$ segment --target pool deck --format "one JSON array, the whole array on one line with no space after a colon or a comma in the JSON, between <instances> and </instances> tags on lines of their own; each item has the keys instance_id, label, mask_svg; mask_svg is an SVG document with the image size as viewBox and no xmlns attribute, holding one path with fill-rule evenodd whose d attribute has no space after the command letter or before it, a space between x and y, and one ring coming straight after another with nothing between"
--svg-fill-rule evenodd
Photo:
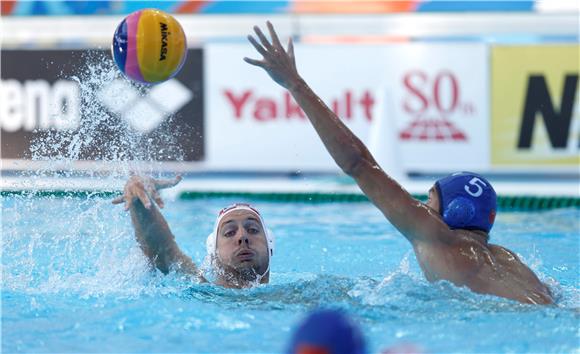
<instances>
[{"instance_id":1,"label":"pool deck","mask_svg":"<svg viewBox=\"0 0 580 354\"><path fill-rule=\"evenodd\" d=\"M287 177L248 177L200 176L194 175L184 177L183 181L175 187L164 191L164 195L177 197L185 192L212 193L253 193L308 194L312 193L335 194L362 194L357 185L350 179L346 177L311 177L305 176ZM74 191L107 192L121 191L126 180L117 178L105 177L101 178L65 177L39 178L26 178L15 176L2 176L0 183L1 191L49 191L53 192ZM549 179L531 180L512 178L493 178L492 181L499 196L575 197L580 197L580 182L576 179ZM408 178L400 181L401 185L411 193L421 195L427 194L435 179L421 178Z\"/></svg>"}]
</instances>

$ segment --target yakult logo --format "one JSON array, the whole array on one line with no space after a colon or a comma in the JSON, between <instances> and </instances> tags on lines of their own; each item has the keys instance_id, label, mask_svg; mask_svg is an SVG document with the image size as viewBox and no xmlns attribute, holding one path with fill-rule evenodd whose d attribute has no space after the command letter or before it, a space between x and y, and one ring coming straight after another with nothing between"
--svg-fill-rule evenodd
<instances>
[{"instance_id":1,"label":"yakult logo","mask_svg":"<svg viewBox=\"0 0 580 354\"><path fill-rule=\"evenodd\" d=\"M224 89L222 93L236 120L240 120L244 117L250 117L255 120L264 122L285 119L290 120L294 119L306 121L306 117L303 111L288 92L285 92L281 95L277 97L268 96L268 97L258 95L251 89L239 91L228 89ZM362 117L369 122L372 120L372 112L375 100L369 89L359 93L347 89L343 92L330 100L330 107L342 120L351 120L358 116Z\"/></svg>"},{"instance_id":2,"label":"yakult logo","mask_svg":"<svg viewBox=\"0 0 580 354\"><path fill-rule=\"evenodd\" d=\"M412 118L411 123L400 132L399 137L403 140L431 140L442 141L446 140L459 141L467 141L467 135L457 127L449 117L456 115L465 116L472 116L476 113L474 103L463 101L460 94L461 90L460 83L456 76L450 71L444 70L432 75L420 70L413 70L404 75L402 81L405 93L401 103L403 111Z\"/></svg>"}]
</instances>

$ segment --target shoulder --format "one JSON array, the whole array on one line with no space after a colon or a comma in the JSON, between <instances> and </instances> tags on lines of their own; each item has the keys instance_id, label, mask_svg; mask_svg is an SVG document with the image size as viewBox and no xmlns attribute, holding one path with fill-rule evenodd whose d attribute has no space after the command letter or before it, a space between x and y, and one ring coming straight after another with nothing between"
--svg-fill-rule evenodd
<instances>
[{"instance_id":1,"label":"shoulder","mask_svg":"<svg viewBox=\"0 0 580 354\"><path fill-rule=\"evenodd\" d=\"M441 218L441 222L445 226L433 231L433 236L430 240L443 245L454 248L461 247L472 247L475 249L488 248L487 239L479 234L470 230L460 229L450 229Z\"/></svg>"},{"instance_id":2,"label":"shoulder","mask_svg":"<svg viewBox=\"0 0 580 354\"><path fill-rule=\"evenodd\" d=\"M471 272L475 271L485 264L493 264L495 260L495 256L485 238L479 234L469 230L458 229L456 230L452 230L452 241L447 243L447 246L458 262L462 262L466 267L471 269Z\"/></svg>"},{"instance_id":3,"label":"shoulder","mask_svg":"<svg viewBox=\"0 0 580 354\"><path fill-rule=\"evenodd\" d=\"M516 253L504 247L498 245L490 244L489 243L488 247L492 254L499 259L505 260L508 261L520 261Z\"/></svg>"},{"instance_id":4,"label":"shoulder","mask_svg":"<svg viewBox=\"0 0 580 354\"><path fill-rule=\"evenodd\" d=\"M463 229L453 229L452 232L452 237L451 237L453 245L458 246L467 246L472 247L476 249L482 249L490 251L489 247L491 246L487 241L489 237L485 234L475 231Z\"/></svg>"}]
</instances>

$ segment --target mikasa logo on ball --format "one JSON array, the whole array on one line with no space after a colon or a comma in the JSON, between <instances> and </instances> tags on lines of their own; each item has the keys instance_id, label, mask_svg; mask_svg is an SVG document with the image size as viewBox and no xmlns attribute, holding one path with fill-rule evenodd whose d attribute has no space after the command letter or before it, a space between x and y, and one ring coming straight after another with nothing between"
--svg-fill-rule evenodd
<instances>
[{"instance_id":1,"label":"mikasa logo on ball","mask_svg":"<svg viewBox=\"0 0 580 354\"><path fill-rule=\"evenodd\" d=\"M162 61L166 59L167 49L168 36L170 33L168 32L168 28L167 24L160 22L161 36L161 46L160 59L158 60Z\"/></svg>"}]
</instances>

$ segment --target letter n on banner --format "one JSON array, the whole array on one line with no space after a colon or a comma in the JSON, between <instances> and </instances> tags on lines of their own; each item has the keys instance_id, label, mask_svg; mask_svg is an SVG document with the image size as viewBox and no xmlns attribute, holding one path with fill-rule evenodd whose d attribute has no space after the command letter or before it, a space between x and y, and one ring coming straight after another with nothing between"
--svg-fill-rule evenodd
<instances>
[{"instance_id":1,"label":"letter n on banner","mask_svg":"<svg viewBox=\"0 0 580 354\"><path fill-rule=\"evenodd\" d=\"M547 170L554 167L576 169L579 163L580 141L579 77L580 45L536 45L532 46L501 46L492 48L492 103L491 145L492 166L499 167Z\"/></svg>"}]
</instances>

